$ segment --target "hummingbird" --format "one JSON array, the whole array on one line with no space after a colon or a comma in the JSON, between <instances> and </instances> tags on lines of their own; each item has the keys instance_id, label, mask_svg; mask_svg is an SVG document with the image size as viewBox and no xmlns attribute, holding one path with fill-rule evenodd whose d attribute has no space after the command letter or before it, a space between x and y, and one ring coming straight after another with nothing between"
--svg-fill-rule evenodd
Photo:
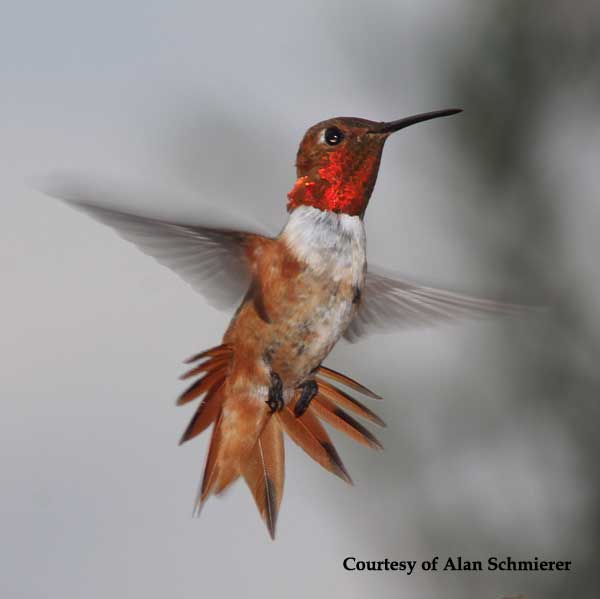
<instances>
[{"instance_id":1,"label":"hummingbird","mask_svg":"<svg viewBox=\"0 0 600 599\"><path fill-rule=\"evenodd\" d=\"M297 177L287 197L288 221L277 236L204 225L170 222L100 206L97 195L81 189L49 192L99 220L182 277L210 299L218 298L219 308L239 304L220 343L185 360L191 367L181 378L194 380L177 399L178 406L201 400L179 443L187 442L213 426L204 471L195 506L197 513L210 495L220 494L239 478L245 479L272 539L283 494L284 478L284 433L300 446L313 460L349 484L351 479L322 422L329 424L369 448L382 449L380 442L357 418L385 427L384 422L369 408L352 396L352 391L376 400L382 397L350 377L322 364L341 337L354 342L372 333L391 330L413 324L430 324L470 315L515 312L516 305L475 298L390 277L367 265L364 217L376 180L385 142L392 134L416 123L460 113L458 108L418 114L386 123L351 117L335 117L310 126L299 145L296 162Z\"/></svg>"}]
</instances>

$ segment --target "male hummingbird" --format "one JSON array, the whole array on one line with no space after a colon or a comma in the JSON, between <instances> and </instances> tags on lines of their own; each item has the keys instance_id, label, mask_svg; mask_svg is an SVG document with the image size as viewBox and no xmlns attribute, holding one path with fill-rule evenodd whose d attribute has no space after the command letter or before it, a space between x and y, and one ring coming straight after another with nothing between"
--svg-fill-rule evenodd
<instances>
[{"instance_id":1,"label":"male hummingbird","mask_svg":"<svg viewBox=\"0 0 600 599\"><path fill-rule=\"evenodd\" d=\"M247 482L272 538L284 488L284 431L318 463L347 482L352 482L321 421L329 424L369 447L382 448L376 438L348 412L379 425L385 424L374 413L333 383L337 383L372 398L381 399L360 383L321 364L341 336L352 341L378 329L388 329L410 323L426 324L468 315L515 311L515 306L460 295L391 278L367 268L363 218L376 180L384 143L391 134L413 124L458 113L457 108L420 114L391 122L375 122L359 118L337 117L313 125L303 137L297 155L297 179L288 195L288 220L279 235L273 238L255 233L169 222L98 207L95 196L58 192L59 196L108 225L207 295L217 286L226 300L241 301L220 344L186 360L194 365L182 378L200 377L178 397L179 406L204 396L180 442L188 441L213 425L204 474L196 504L198 510L210 494L219 494L241 476Z\"/></svg>"}]
</instances>

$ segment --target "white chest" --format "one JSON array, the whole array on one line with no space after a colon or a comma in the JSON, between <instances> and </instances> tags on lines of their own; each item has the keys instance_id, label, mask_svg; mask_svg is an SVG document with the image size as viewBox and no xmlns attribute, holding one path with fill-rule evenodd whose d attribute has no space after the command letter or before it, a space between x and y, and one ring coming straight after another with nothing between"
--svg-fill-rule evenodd
<instances>
[{"instance_id":1,"label":"white chest","mask_svg":"<svg viewBox=\"0 0 600 599\"><path fill-rule=\"evenodd\" d=\"M281 238L296 257L309 266L316 276L325 276L335 281L350 280L357 291L363 286L366 264L366 241L363 223L360 217L324 211L304 205L294 210L281 234Z\"/></svg>"}]
</instances>

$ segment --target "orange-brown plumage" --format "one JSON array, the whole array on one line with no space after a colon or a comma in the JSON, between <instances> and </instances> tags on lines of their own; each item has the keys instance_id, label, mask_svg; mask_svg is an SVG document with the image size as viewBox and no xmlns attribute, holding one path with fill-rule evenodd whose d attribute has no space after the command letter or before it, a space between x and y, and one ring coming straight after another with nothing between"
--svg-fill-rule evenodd
<instances>
[{"instance_id":1,"label":"orange-brown plumage","mask_svg":"<svg viewBox=\"0 0 600 599\"><path fill-rule=\"evenodd\" d=\"M316 415L335 428L346 434L356 441L370 448L379 449L383 448L379 441L362 425L334 403L330 400L322 393L318 393L314 399L309 409L313 409Z\"/></svg>"},{"instance_id":2,"label":"orange-brown plumage","mask_svg":"<svg viewBox=\"0 0 600 599\"><path fill-rule=\"evenodd\" d=\"M335 403L341 407L351 411L365 419L370 421L380 426L385 426L384 421L368 408L358 401L343 391L317 376L316 378L318 382L319 392L315 399L324 398ZM322 371L324 367L321 367L318 372Z\"/></svg>"},{"instance_id":3,"label":"orange-brown plumage","mask_svg":"<svg viewBox=\"0 0 600 599\"><path fill-rule=\"evenodd\" d=\"M280 234L274 237L217 227L179 224L125 213L95 205L95 189L82 202L79 198L82 188L52 192L116 229L119 234L172 269L219 306L240 303L220 345L190 357L185 363L193 365L181 378L199 377L177 399L179 405L201 400L181 439L182 444L213 426L201 487L198 495L197 508L212 494L220 493L242 475L273 538L283 492L284 474L284 432L319 464L347 482L352 482L321 420L371 448L381 449L381 444L352 414L383 427L383 421L371 410L332 383L340 384L375 400L380 397L350 377L321 365L341 336L352 341L376 329L447 320L468 314L515 313L515 307L420 286L367 270L365 233L362 219L375 184L384 143L392 132L422 121L459 112L447 109L386 123L339 116L309 128L300 145L297 157L297 180L288 195L289 219Z\"/></svg>"},{"instance_id":4,"label":"orange-brown plumage","mask_svg":"<svg viewBox=\"0 0 600 599\"><path fill-rule=\"evenodd\" d=\"M286 432L295 443L299 446L311 457L324 468L348 483L353 483L328 434L310 407L305 414L297 418L290 407L286 406L277 416Z\"/></svg>"},{"instance_id":5,"label":"orange-brown plumage","mask_svg":"<svg viewBox=\"0 0 600 599\"><path fill-rule=\"evenodd\" d=\"M218 493L243 474L272 537L283 487L282 429L317 462L346 481L351 481L320 420L324 421L370 448L382 448L378 440L345 410L382 426L379 416L323 378L334 380L375 399L377 395L349 377L322 366L322 362L348 327L360 305L366 270L365 238L362 217L376 180L383 144L396 124L380 124L360 119L340 118L314 125L306 134L297 153L297 181L289 195L290 220L278 238L270 238L244 233L239 238L250 279L248 290L223 338L223 349L215 348L198 356L209 359L187 372L184 377L206 374L181 395L178 404L208 393L181 440L189 440L215 420L200 496L200 504L212 493Z\"/></svg>"},{"instance_id":6,"label":"orange-brown plumage","mask_svg":"<svg viewBox=\"0 0 600 599\"><path fill-rule=\"evenodd\" d=\"M200 374L203 372L212 372L216 370L224 370L229 362L230 360L230 355L224 355L210 359L195 367L189 370L180 376L180 380L184 380Z\"/></svg>"},{"instance_id":7,"label":"orange-brown plumage","mask_svg":"<svg viewBox=\"0 0 600 599\"><path fill-rule=\"evenodd\" d=\"M182 442L191 439L215 422L199 500L201 504L211 493L219 493L241 475L246 479L269 530L273 534L283 481L283 453L279 442L283 429L312 457L326 468L347 481L349 477L326 432L319 422L318 415L357 439L375 448L375 439L327 398L332 397L371 421L380 422L374 414L325 381L321 404L314 403L300 419L295 416L291 407L298 398L297 387L317 370L342 331L333 330L330 321L340 315L346 320L350 320L357 307L354 300L356 280L362 276L362 264L345 265L338 280L332 280L330 272L316 273L294 253L293 244L284 238L272 239L255 237L245 247L252 279L249 290L224 336L222 346L194 356L195 361L205 359L183 376L203 375L184 392L177 403L182 404L207 394L182 437ZM266 403L273 371L281 378L286 405L281 411L272 414ZM375 395L354 381L327 369L322 373L371 395Z\"/></svg>"},{"instance_id":8,"label":"orange-brown plumage","mask_svg":"<svg viewBox=\"0 0 600 599\"><path fill-rule=\"evenodd\" d=\"M284 442L281 424L277 418L271 417L267 421L248 458L242 466L242 472L248 486L255 499L259 511L268 528L270 535L274 539L276 522L283 494L284 478Z\"/></svg>"},{"instance_id":9,"label":"orange-brown plumage","mask_svg":"<svg viewBox=\"0 0 600 599\"><path fill-rule=\"evenodd\" d=\"M216 420L221 410L224 397L219 391L224 381L224 377L209 388L205 397L200 404L182 436L180 440L180 445L200 434Z\"/></svg>"},{"instance_id":10,"label":"orange-brown plumage","mask_svg":"<svg viewBox=\"0 0 600 599\"><path fill-rule=\"evenodd\" d=\"M261 252L256 253L254 268L258 283L252 285L250 294L243 303L224 337L224 342L235 348L234 367L246 370L266 357L272 371L277 372L284 382L284 386L294 388L312 370L319 365L331 348L328 344L315 354L312 349L319 330L310 324L316 323L315 313L325 305L344 301L351 303L354 291L350 280L346 278L334 283L326 277L315 277L311 271L299 263L282 240L265 240ZM256 307L259 296L260 307Z\"/></svg>"},{"instance_id":11,"label":"orange-brown plumage","mask_svg":"<svg viewBox=\"0 0 600 599\"><path fill-rule=\"evenodd\" d=\"M318 370L318 374L344 384L346 386L374 399L382 399L381 397L351 378L330 368L321 365Z\"/></svg>"},{"instance_id":12,"label":"orange-brown plumage","mask_svg":"<svg viewBox=\"0 0 600 599\"><path fill-rule=\"evenodd\" d=\"M238 352L238 359L234 360L236 346L230 342L197 355L186 362L205 360L185 377L205 373L193 389L194 399L206 393L182 437L181 443L192 439L214 423L197 508L201 505L211 493L220 493L241 475L247 482L271 536L274 537L276 520L283 494L284 466L283 432L324 468L351 484L351 479L320 419L347 433L356 440L371 447L380 448L379 442L358 423L345 414L336 403L378 424L384 424L374 413L341 390L320 379L320 393L302 417L295 417L293 410L296 396L279 412L270 415L266 406L258 405L259 421L256 427L250 431L248 425L257 414L235 394L235 390L244 391L249 386L252 375L252 359L266 346L258 345L253 353ZM260 339L264 324L253 305L253 297L248 297L237 315L244 314L243 320L234 320L232 328L250 323L256 328L251 339ZM378 396L350 378L321 366L317 371L373 396ZM227 397L238 417L238 426L226 433L224 427L226 416L224 405ZM238 374L229 379L238 381L227 388L225 377L233 368ZM230 338L234 336L230 329Z\"/></svg>"},{"instance_id":13,"label":"orange-brown plumage","mask_svg":"<svg viewBox=\"0 0 600 599\"><path fill-rule=\"evenodd\" d=\"M181 394L177 401L177 405L183 405L197 398L217 383L222 382L226 376L226 366L223 362L191 385Z\"/></svg>"}]
</instances>

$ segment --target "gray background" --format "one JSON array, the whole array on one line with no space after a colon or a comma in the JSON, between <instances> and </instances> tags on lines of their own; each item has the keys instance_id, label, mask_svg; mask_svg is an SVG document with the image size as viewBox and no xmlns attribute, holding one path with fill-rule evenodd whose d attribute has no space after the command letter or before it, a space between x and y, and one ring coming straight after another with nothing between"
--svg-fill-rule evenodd
<instances>
[{"instance_id":1,"label":"gray background","mask_svg":"<svg viewBox=\"0 0 600 599\"><path fill-rule=\"evenodd\" d=\"M0 595L9 598L188 597L192 596L492 598L518 592L537 598L597 597L600 519L598 452L600 327L598 251L599 65L600 16L597 3L548 1L475 3L462 1L342 2L72 2L4 2L0 30L1 115L0 362L2 413L0 420ZM326 362L378 390L387 400L375 406L389 425L380 435L387 451L378 454L334 436L356 484L352 489L322 470L288 442L286 490L275 544L270 541L244 484L206 505L200 520L191 519L193 498L204 460L207 436L178 449L176 441L191 412L173 407L181 358L218 342L231 314L216 312L182 282L102 226L30 188L26 178L61 169L138 182L159 191L127 206L142 212L202 221L203 205L217 205L262 221L276 231L285 221L285 193L293 186L296 145L308 125L334 115L350 115L383 120L450 106L464 107L464 115L409 128L389 140L366 220L370 261L420 279L478 294L553 306L546 320L462 324L377 337L353 346L340 344ZM346 573L340 563L348 554L364 559L425 559L434 555L486 560L489 555L573 560L570 574Z\"/></svg>"}]
</instances>

